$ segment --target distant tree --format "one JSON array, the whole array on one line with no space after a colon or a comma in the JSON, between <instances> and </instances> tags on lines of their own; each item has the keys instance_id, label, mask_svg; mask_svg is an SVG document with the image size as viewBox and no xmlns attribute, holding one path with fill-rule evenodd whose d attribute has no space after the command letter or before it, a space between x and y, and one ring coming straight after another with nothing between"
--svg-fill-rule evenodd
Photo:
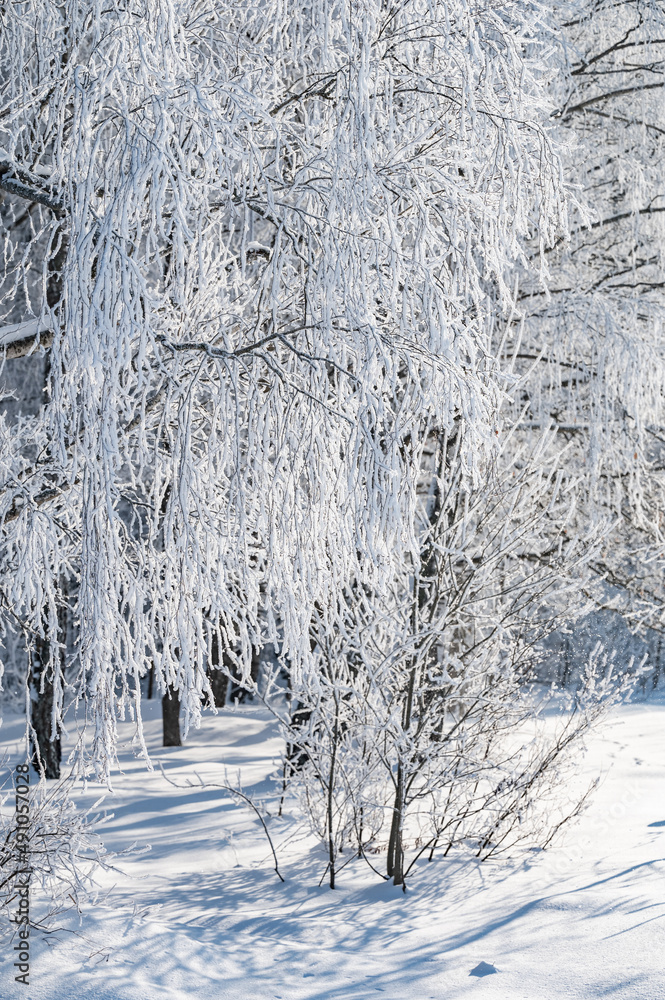
<instances>
[{"instance_id":1,"label":"distant tree","mask_svg":"<svg viewBox=\"0 0 665 1000\"><path fill-rule=\"evenodd\" d=\"M665 9L660 2L629 0L618 4L604 0L576 0L572 4L553 5L565 46L558 51L559 68L552 72L553 119L558 125L571 213L569 236L549 248L534 245L534 256L542 254L550 275L544 285L525 275L521 281L514 315L503 340L502 357L521 378L514 412L524 410L524 436L551 423L567 446L569 468L580 481L575 514L577 525L593 524L603 517L615 525L592 565L596 578L606 584L593 594L597 607L615 609L633 629L645 626L661 631L665 625L665 591L663 587L663 506L665 499L665 321L663 264L665 211Z\"/></svg>"}]
</instances>

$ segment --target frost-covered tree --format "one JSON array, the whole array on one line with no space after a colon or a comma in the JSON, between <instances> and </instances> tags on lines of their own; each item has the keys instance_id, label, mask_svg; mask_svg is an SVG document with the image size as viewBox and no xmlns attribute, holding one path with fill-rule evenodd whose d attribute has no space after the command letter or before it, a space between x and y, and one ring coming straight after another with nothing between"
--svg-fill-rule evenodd
<instances>
[{"instance_id":1,"label":"frost-covered tree","mask_svg":"<svg viewBox=\"0 0 665 1000\"><path fill-rule=\"evenodd\" d=\"M159 691L178 690L186 728L197 721L209 684L205 671L214 632L248 672L252 645L277 632L297 678L312 660L308 629L317 606L332 615L343 585L383 588L391 578L395 556L413 544L416 467L405 444L428 419L448 429L461 414L467 426L463 464L472 479L492 442L492 415L505 385L492 348L497 316L513 305L515 262L527 266L526 247L535 233L543 254L563 230L560 166L548 140L547 39L540 10L532 3L477 7L464 0L294 4L267 0L253 4L151 1L102 6L30 0L0 9L0 174L3 249L0 299L6 360L50 350L48 403L36 418L2 434L0 509L6 606L49 644L55 734L63 707L57 632L62 579L67 577L78 634L71 687L94 731L94 757L102 774L113 764L116 717L133 704L140 719L139 680L152 663Z\"/></svg>"},{"instance_id":2,"label":"frost-covered tree","mask_svg":"<svg viewBox=\"0 0 665 1000\"><path fill-rule=\"evenodd\" d=\"M406 553L391 586L380 594L354 585L340 594L340 609L331 622L323 608L314 616L310 633L319 669L296 689L297 707L284 722L291 750L286 759L285 786L298 791L315 830L327 844L331 888L343 847L359 852L373 865L371 854L386 849L386 876L401 885L420 855L464 846L482 859L526 841L543 848L582 803L560 795L563 776L578 759L586 732L601 711L614 686L601 680L603 662L588 663L585 678L567 712L543 725L543 709L560 701L561 691L543 692L533 680L543 638L586 610L578 594L592 575L589 566L602 542L602 531L582 537L575 530L570 491L554 428L522 450L513 446L520 425L500 431L498 450L475 485L469 481L463 462L465 424L460 419L450 431L433 428L419 440L423 481L417 513L417 547Z\"/></svg>"},{"instance_id":3,"label":"frost-covered tree","mask_svg":"<svg viewBox=\"0 0 665 1000\"><path fill-rule=\"evenodd\" d=\"M499 444L496 473L484 481L441 470L432 494L446 497L446 517L412 521L417 545L406 551L390 598L356 588L345 591L346 629L317 625L318 683L303 687L287 729L292 749L288 763L318 832L327 841L331 874L342 843L385 842L388 874L402 882L406 840L413 851L474 841L480 856L525 835L542 794L560 780L556 769L589 723L584 710L560 740L520 744L518 734L534 712L527 683L538 658L538 643L557 625L566 630L586 609L616 607L630 624L662 627L663 377L665 373L662 334L663 58L665 48L662 5L582 3L553 7L565 45L550 49L552 119L563 147L562 163L573 215L569 231L553 246L544 246L536 228L529 262L544 261L542 269L513 270L517 291L507 323L496 308L492 355L508 400L491 415ZM538 437L547 431L557 436L546 457L536 458ZM548 478L558 466L561 478L551 493Z\"/></svg>"},{"instance_id":4,"label":"frost-covered tree","mask_svg":"<svg viewBox=\"0 0 665 1000\"><path fill-rule=\"evenodd\" d=\"M598 606L616 608L631 625L663 629L664 592L662 587L665 413L664 409L665 371L663 244L665 217L665 104L665 10L662 3L639 0L616 3L603 0L574 0L572 4L553 5L561 27L563 61L551 78L559 135L568 150L563 161L571 202L570 236L545 251L550 277L543 287L527 277L522 280L515 315L504 344L504 357L527 380L515 408L525 407L525 434L552 421L569 447L569 468L584 482L577 513L587 523L603 517L614 520L614 529L593 565L597 580L607 582L594 596Z\"/></svg>"}]
</instances>

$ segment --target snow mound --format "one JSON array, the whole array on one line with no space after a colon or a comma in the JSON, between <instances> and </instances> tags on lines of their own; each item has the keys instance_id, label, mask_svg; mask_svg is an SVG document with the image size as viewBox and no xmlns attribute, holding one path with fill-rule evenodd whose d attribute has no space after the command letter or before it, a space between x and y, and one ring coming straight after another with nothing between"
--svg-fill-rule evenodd
<instances>
[{"instance_id":1,"label":"snow mound","mask_svg":"<svg viewBox=\"0 0 665 1000\"><path fill-rule=\"evenodd\" d=\"M498 970L492 965L482 961L468 974L472 976L483 977L492 974L497 973Z\"/></svg>"}]
</instances>

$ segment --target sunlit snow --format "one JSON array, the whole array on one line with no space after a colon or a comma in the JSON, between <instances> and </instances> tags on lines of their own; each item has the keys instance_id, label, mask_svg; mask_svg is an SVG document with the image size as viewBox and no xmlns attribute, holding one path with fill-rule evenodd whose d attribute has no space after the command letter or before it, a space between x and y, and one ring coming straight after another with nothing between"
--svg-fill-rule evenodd
<instances>
[{"instance_id":1,"label":"sunlit snow","mask_svg":"<svg viewBox=\"0 0 665 1000\"><path fill-rule=\"evenodd\" d=\"M617 707L604 727L591 737L583 777L601 776L601 784L585 814L554 849L479 864L457 857L420 863L405 892L377 879L364 863L352 860L340 874L337 891L318 885L326 865L325 853L293 814L277 818L273 775L282 744L265 710L253 706L207 716L182 749L162 749L158 701L147 703L147 734L155 769L151 774L128 750L122 754L122 770L105 805L113 815L103 833L107 849L119 851L134 842L152 845L150 853L122 863L123 874L101 876L106 898L86 908L80 925L71 917L61 922L63 929L49 938L34 933L30 991L12 984L9 950L2 955L3 1000L29 996L31 1000L191 1000L368 1000L454 1000L468 997L525 1000L613 997L617 1000L659 1000L665 996L665 704L662 700ZM252 812L215 788L175 788L162 777L158 764L174 783L235 781L240 772L244 788L265 804L285 883L274 875L269 847ZM18 759L21 719L3 724L3 746ZM471 975L482 964L494 967L497 974ZM92 802L99 785L82 794L81 801Z\"/></svg>"}]
</instances>

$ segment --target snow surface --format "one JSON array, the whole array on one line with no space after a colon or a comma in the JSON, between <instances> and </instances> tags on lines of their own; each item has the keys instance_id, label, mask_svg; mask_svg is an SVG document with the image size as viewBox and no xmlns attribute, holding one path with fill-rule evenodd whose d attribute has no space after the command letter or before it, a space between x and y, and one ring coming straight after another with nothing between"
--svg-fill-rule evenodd
<instances>
[{"instance_id":1,"label":"snow surface","mask_svg":"<svg viewBox=\"0 0 665 1000\"><path fill-rule=\"evenodd\" d=\"M181 1000L204 997L213 1000L405 1000L609 998L616 1000L661 1000L665 995L665 705L656 702L621 706L591 740L584 774L603 778L590 806L557 848L478 865L458 858L421 863L405 894L377 878L361 863L352 862L339 876L339 890L317 887L326 865L322 848L290 819L268 819L286 881L283 885L271 869L271 854L256 817L218 788L176 789L127 750L106 807L114 814L103 833L107 849L119 851L135 841L152 845L149 854L122 862L123 873L101 877L109 895L49 939L33 932L30 988L13 983L12 957L2 955L0 994L3 1000ZM148 741L155 764L180 785L190 780L233 781L240 769L244 788L259 798L275 791L269 779L280 751L280 741L267 712L250 706L208 717L183 748L160 748L159 702L146 705ZM21 759L21 719L5 721L0 736L14 763ZM497 975L469 975L481 962L496 967ZM100 791L90 785L80 802L91 803Z\"/></svg>"}]
</instances>

